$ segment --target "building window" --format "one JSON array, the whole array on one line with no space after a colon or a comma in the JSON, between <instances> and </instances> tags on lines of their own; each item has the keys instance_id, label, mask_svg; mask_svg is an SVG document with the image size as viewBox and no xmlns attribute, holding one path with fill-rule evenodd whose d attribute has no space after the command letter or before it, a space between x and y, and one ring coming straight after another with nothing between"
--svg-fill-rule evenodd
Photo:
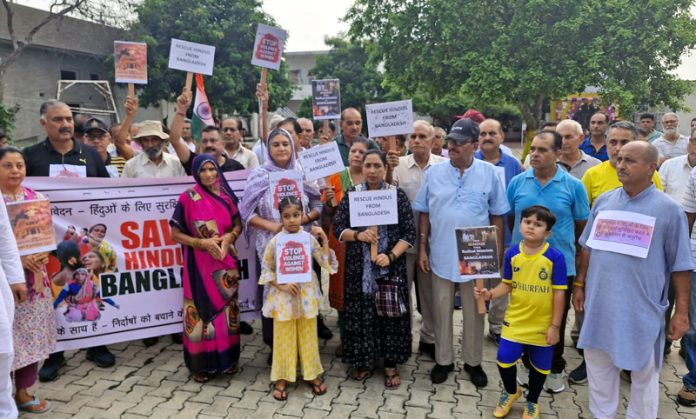
<instances>
[{"instance_id":1,"label":"building window","mask_svg":"<svg viewBox=\"0 0 696 419\"><path fill-rule=\"evenodd\" d=\"M61 80L77 80L77 72L68 70L61 70Z\"/></svg>"},{"instance_id":2,"label":"building window","mask_svg":"<svg viewBox=\"0 0 696 419\"><path fill-rule=\"evenodd\" d=\"M90 80L96 81L101 79L100 78L98 74L92 73L90 75Z\"/></svg>"},{"instance_id":3,"label":"building window","mask_svg":"<svg viewBox=\"0 0 696 419\"><path fill-rule=\"evenodd\" d=\"M300 74L300 70L291 70L290 72L289 79L291 84L294 85L298 85L299 83Z\"/></svg>"}]
</instances>

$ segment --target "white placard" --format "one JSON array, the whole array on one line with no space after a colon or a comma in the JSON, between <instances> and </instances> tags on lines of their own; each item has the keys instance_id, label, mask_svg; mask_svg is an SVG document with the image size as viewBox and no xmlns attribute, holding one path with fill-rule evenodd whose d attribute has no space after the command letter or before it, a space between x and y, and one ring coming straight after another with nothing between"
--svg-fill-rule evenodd
<instances>
[{"instance_id":1,"label":"white placard","mask_svg":"<svg viewBox=\"0 0 696 419\"><path fill-rule=\"evenodd\" d=\"M278 236L276 246L276 279L278 284L301 283L312 281L311 244L311 237L309 233L302 231L294 234L283 234Z\"/></svg>"},{"instance_id":2,"label":"white placard","mask_svg":"<svg viewBox=\"0 0 696 419\"><path fill-rule=\"evenodd\" d=\"M285 170L280 172L275 172L269 173L269 187L272 193L270 195L272 212L275 220L280 220L280 214L278 208L280 201L287 196L294 195L301 201L303 193L303 175L301 172L292 170Z\"/></svg>"},{"instance_id":3,"label":"white placard","mask_svg":"<svg viewBox=\"0 0 696 419\"><path fill-rule=\"evenodd\" d=\"M194 73L198 73L210 76L213 74L214 57L215 53L215 47L176 39L172 39L171 42L169 60L169 68Z\"/></svg>"},{"instance_id":4,"label":"white placard","mask_svg":"<svg viewBox=\"0 0 696 419\"><path fill-rule=\"evenodd\" d=\"M304 171L305 179L310 182L345 170L342 158L336 142L332 142L307 149L301 152L299 156L301 165Z\"/></svg>"},{"instance_id":5,"label":"white placard","mask_svg":"<svg viewBox=\"0 0 696 419\"><path fill-rule=\"evenodd\" d=\"M412 100L407 100L366 105L368 131L370 138L380 137L403 134L408 134L413 132L413 121Z\"/></svg>"},{"instance_id":6,"label":"white placard","mask_svg":"<svg viewBox=\"0 0 696 419\"><path fill-rule=\"evenodd\" d=\"M647 257L654 231L656 218L638 213L627 211L618 211L608 210L599 212L594 221L587 244L591 249L603 250L643 258Z\"/></svg>"},{"instance_id":7,"label":"white placard","mask_svg":"<svg viewBox=\"0 0 696 419\"><path fill-rule=\"evenodd\" d=\"M363 191L355 191L349 192L350 212L350 223L352 227L388 225L398 224L398 216L397 193L397 189L387 189L383 190Z\"/></svg>"},{"instance_id":8,"label":"white placard","mask_svg":"<svg viewBox=\"0 0 696 419\"><path fill-rule=\"evenodd\" d=\"M49 177L81 178L87 178L86 166L82 166L67 164L49 164Z\"/></svg>"},{"instance_id":9,"label":"white placard","mask_svg":"<svg viewBox=\"0 0 696 419\"><path fill-rule=\"evenodd\" d=\"M287 34L284 30L263 24L258 24L251 64L275 70L279 70L283 48Z\"/></svg>"}]
</instances>

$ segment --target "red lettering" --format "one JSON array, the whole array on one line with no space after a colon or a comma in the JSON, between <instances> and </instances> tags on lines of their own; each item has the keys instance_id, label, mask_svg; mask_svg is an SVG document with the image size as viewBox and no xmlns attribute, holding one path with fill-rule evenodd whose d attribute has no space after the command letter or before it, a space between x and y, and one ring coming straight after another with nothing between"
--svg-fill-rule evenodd
<instances>
[{"instance_id":1,"label":"red lettering","mask_svg":"<svg viewBox=\"0 0 696 419\"><path fill-rule=\"evenodd\" d=\"M161 219L160 222L160 227L162 232L162 236L164 240L164 245L167 246L173 246L178 244L172 239L171 232L171 228L167 219Z\"/></svg>"},{"instance_id":2,"label":"red lettering","mask_svg":"<svg viewBox=\"0 0 696 419\"><path fill-rule=\"evenodd\" d=\"M122 242L122 246L126 249L134 249L140 247L140 239L135 230L139 229L138 228L138 222L129 221L121 224L121 233L123 237Z\"/></svg>"},{"instance_id":3,"label":"red lettering","mask_svg":"<svg viewBox=\"0 0 696 419\"><path fill-rule=\"evenodd\" d=\"M157 222L154 220L148 220L143 223L142 240L142 246L140 246L144 248L151 247L158 247L162 246L162 240L158 226Z\"/></svg>"}]
</instances>

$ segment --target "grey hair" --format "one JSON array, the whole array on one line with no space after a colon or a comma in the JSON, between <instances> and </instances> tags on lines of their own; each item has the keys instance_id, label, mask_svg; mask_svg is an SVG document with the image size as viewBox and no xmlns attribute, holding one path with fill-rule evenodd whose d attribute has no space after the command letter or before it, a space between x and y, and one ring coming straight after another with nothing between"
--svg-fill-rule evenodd
<instances>
[{"instance_id":1,"label":"grey hair","mask_svg":"<svg viewBox=\"0 0 696 419\"><path fill-rule=\"evenodd\" d=\"M616 121L611 124L607 132L608 137L610 130L615 129L622 129L630 132L632 137L632 141L639 140L639 134L636 125L628 121L623 120L621 121Z\"/></svg>"},{"instance_id":2,"label":"grey hair","mask_svg":"<svg viewBox=\"0 0 696 419\"><path fill-rule=\"evenodd\" d=\"M434 130L431 124L424 120L417 120L413 122L413 126L414 130L417 126L422 126L426 128L428 130L428 134L431 138L434 133Z\"/></svg>"},{"instance_id":3,"label":"grey hair","mask_svg":"<svg viewBox=\"0 0 696 419\"><path fill-rule=\"evenodd\" d=\"M44 119L49 109L54 107L61 106L69 107L66 103L55 99L51 99L42 103L40 107L40 116Z\"/></svg>"},{"instance_id":4,"label":"grey hair","mask_svg":"<svg viewBox=\"0 0 696 419\"><path fill-rule=\"evenodd\" d=\"M663 122L665 118L669 116L672 116L676 118L678 123L680 119L679 117L676 113L672 112L668 112L663 114L662 118Z\"/></svg>"},{"instance_id":5,"label":"grey hair","mask_svg":"<svg viewBox=\"0 0 696 419\"><path fill-rule=\"evenodd\" d=\"M574 120L570 119L565 119L561 121L560 121L556 127L556 129L557 133L559 129L565 126L569 126L573 128L579 136L583 134L583 129L581 124Z\"/></svg>"}]
</instances>

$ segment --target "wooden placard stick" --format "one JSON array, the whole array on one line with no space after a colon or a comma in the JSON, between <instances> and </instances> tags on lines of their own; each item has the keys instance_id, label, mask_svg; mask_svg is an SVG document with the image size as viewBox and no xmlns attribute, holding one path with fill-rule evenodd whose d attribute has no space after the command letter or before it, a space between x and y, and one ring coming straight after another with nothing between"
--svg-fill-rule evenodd
<instances>
[{"instance_id":1,"label":"wooden placard stick","mask_svg":"<svg viewBox=\"0 0 696 419\"><path fill-rule=\"evenodd\" d=\"M128 96L131 97L135 97L135 88L133 83L128 83Z\"/></svg>"},{"instance_id":2,"label":"wooden placard stick","mask_svg":"<svg viewBox=\"0 0 696 419\"><path fill-rule=\"evenodd\" d=\"M185 85L185 89L186 91L190 91L192 87L193 75L193 73L191 72L187 72L186 77Z\"/></svg>"},{"instance_id":3,"label":"wooden placard stick","mask_svg":"<svg viewBox=\"0 0 696 419\"><path fill-rule=\"evenodd\" d=\"M387 137L388 147L388 151L395 150L396 152L397 148L396 137L392 135Z\"/></svg>"},{"instance_id":4,"label":"wooden placard stick","mask_svg":"<svg viewBox=\"0 0 696 419\"><path fill-rule=\"evenodd\" d=\"M477 304L478 314L485 314L486 312L485 302L482 297L477 299ZM481 278L479 278L475 280L475 286L480 289L484 289L484 280Z\"/></svg>"},{"instance_id":5,"label":"wooden placard stick","mask_svg":"<svg viewBox=\"0 0 696 419\"><path fill-rule=\"evenodd\" d=\"M372 243L374 244L371 244L371 259L374 263L378 255L378 246L376 243ZM369 230L373 231L376 235L378 234L378 230L377 226L373 226L369 227Z\"/></svg>"},{"instance_id":6,"label":"wooden placard stick","mask_svg":"<svg viewBox=\"0 0 696 419\"><path fill-rule=\"evenodd\" d=\"M262 119L262 134L263 134L262 138L264 142L268 135L268 101L262 101L261 117ZM268 69L264 67L261 71L261 78L260 83L265 86L267 91L267 79Z\"/></svg>"}]
</instances>

